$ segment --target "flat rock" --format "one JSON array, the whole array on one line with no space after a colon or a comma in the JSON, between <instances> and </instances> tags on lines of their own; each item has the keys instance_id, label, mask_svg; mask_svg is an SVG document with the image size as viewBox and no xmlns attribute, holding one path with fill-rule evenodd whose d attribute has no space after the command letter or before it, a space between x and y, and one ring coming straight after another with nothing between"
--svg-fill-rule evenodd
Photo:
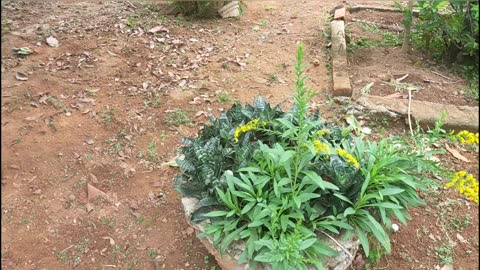
<instances>
[{"instance_id":1,"label":"flat rock","mask_svg":"<svg viewBox=\"0 0 480 270\"><path fill-rule=\"evenodd\" d=\"M412 122L414 125L418 120L421 127L427 127L433 129L436 121L441 117L441 113L445 110L446 114L442 128L446 130L456 130L454 131L467 130L473 132L479 132L479 107L463 106L435 103L426 101L412 100L411 110ZM400 116L401 117L407 117L408 111L408 99L402 99L388 98L377 96L361 96L355 101L356 111L367 111L375 113L382 113L392 117Z\"/></svg>"},{"instance_id":2,"label":"flat rock","mask_svg":"<svg viewBox=\"0 0 480 270\"><path fill-rule=\"evenodd\" d=\"M51 36L46 39L46 43L51 47L59 47L59 41L55 38Z\"/></svg>"}]
</instances>

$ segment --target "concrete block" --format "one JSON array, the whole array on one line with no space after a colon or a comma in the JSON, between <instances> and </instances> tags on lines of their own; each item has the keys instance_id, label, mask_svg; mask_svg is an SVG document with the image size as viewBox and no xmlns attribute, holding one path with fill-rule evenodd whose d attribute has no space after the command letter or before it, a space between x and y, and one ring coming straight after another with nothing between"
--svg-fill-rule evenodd
<instances>
[{"instance_id":1,"label":"concrete block","mask_svg":"<svg viewBox=\"0 0 480 270\"><path fill-rule=\"evenodd\" d=\"M334 15L334 20L345 20L345 17L346 11L345 7L341 7L343 8L336 9Z\"/></svg>"},{"instance_id":2,"label":"concrete block","mask_svg":"<svg viewBox=\"0 0 480 270\"><path fill-rule=\"evenodd\" d=\"M345 27L344 21L341 20L331 21L332 45L331 53L332 57L332 70L333 92L333 96L346 96L350 97L352 94L352 89L349 78L347 70L348 65L346 55Z\"/></svg>"}]
</instances>

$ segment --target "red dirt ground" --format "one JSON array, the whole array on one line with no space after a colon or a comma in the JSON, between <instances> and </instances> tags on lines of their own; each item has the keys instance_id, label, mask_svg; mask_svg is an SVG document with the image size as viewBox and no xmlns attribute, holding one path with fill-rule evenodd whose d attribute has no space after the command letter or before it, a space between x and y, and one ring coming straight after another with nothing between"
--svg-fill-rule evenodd
<instances>
[{"instance_id":1,"label":"red dirt ground","mask_svg":"<svg viewBox=\"0 0 480 270\"><path fill-rule=\"evenodd\" d=\"M331 84L324 54L326 43L323 32L326 16L337 1L303 1L293 5L288 0L247 2L246 13L239 19L208 21L188 20L182 17L163 16L154 1L82 1L62 0L55 2L30 0L26 1L2 1L2 121L2 221L2 269L163 269L211 269L216 263L189 228L182 213L179 194L172 189L172 179L178 171L163 164L175 157L180 138L194 135L207 119L202 115L194 116L202 111L217 115L235 101L250 102L256 95L262 95L274 104L285 100L292 92L294 52L299 41L306 45L308 62L318 61L320 65L309 65L310 85L320 93L315 102L327 118L338 120L342 117L329 99ZM392 270L402 263L415 270L416 261L409 262L402 257L403 251L413 252L413 248L421 248L416 258L428 269L441 264L436 256L427 253L437 244L419 246L413 232L425 226L433 226L435 217L424 219L423 210L415 210L411 224L394 237L393 255L383 258L379 265L388 259ZM472 218L471 225L462 228L461 234L472 243L459 245L464 249L473 251L468 256L456 248L455 264L468 269L477 268L478 243L478 206L451 213L460 216L468 212ZM107 199L88 200L87 185L91 185L106 193ZM176 126L172 111L181 109L190 119L189 123ZM16 56L11 49L15 47L30 47L35 53L24 57ZM57 38L60 47L49 47L44 40L50 36ZM168 32L146 33L150 28L162 24ZM15 77L17 71L28 75L28 81L18 81ZM478 154L472 154L469 158L478 166ZM438 214L433 201L431 211ZM446 202L441 194L438 202ZM440 231L432 228L434 234Z\"/></svg>"}]
</instances>

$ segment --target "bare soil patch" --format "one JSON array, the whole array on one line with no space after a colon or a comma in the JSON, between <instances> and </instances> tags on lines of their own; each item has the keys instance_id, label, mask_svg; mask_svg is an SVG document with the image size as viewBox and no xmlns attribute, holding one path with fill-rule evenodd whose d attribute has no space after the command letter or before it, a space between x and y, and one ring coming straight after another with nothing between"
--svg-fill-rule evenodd
<instances>
[{"instance_id":1,"label":"bare soil patch","mask_svg":"<svg viewBox=\"0 0 480 270\"><path fill-rule=\"evenodd\" d=\"M266 1L247 3L246 14L239 19L223 20L198 20L162 15L164 6L155 1L50 1L2 1L2 269L109 269L211 269L218 266L187 225L181 207L179 194L172 189L172 179L178 171L162 164L174 158L182 137L193 136L207 119L207 113L217 115L236 101L251 102L255 96L262 95L274 104L282 101L291 94L293 54L299 41L307 47L310 62L323 60L320 15L332 8L330 3L307 2L293 7L286 1ZM310 83L323 94L329 90L325 64L310 67ZM91 185L108 194L108 199L88 200L87 185ZM15 55L13 49L28 46L34 52L26 56ZM49 47L45 41L50 35L58 40L59 47ZM24 73L28 80L17 81L16 72ZM161 26L159 31L153 34L147 32L155 26Z\"/></svg>"},{"instance_id":2,"label":"bare soil patch","mask_svg":"<svg viewBox=\"0 0 480 270\"><path fill-rule=\"evenodd\" d=\"M451 73L445 65L439 64L417 51L407 55L401 53L402 34L397 32L390 32L368 24L351 21L354 19L394 26L397 25L402 26L403 17L401 13L391 12L383 12L368 10L363 10L358 12L350 13L347 17L348 22L346 28L350 41L346 47L350 48L348 56L350 65L349 72L354 89L360 89L372 82L371 95L388 96L398 91L405 96L405 89L397 88L391 84L391 80L398 79L408 74L402 82L420 88L412 94L414 99L439 103L461 105L478 106L478 102L467 96L468 83L459 76Z\"/></svg>"}]
</instances>

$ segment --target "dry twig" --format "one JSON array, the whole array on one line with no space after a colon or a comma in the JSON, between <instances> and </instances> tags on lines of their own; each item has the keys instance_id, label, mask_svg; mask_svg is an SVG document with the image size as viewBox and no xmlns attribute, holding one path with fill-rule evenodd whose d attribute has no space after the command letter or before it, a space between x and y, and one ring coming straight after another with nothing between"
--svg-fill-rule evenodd
<instances>
[{"instance_id":1,"label":"dry twig","mask_svg":"<svg viewBox=\"0 0 480 270\"><path fill-rule=\"evenodd\" d=\"M346 248L341 245L338 241L328 234L322 231L320 231L320 232L328 237L336 244L347 254L351 257L349 258L353 258L353 256Z\"/></svg>"}]
</instances>

